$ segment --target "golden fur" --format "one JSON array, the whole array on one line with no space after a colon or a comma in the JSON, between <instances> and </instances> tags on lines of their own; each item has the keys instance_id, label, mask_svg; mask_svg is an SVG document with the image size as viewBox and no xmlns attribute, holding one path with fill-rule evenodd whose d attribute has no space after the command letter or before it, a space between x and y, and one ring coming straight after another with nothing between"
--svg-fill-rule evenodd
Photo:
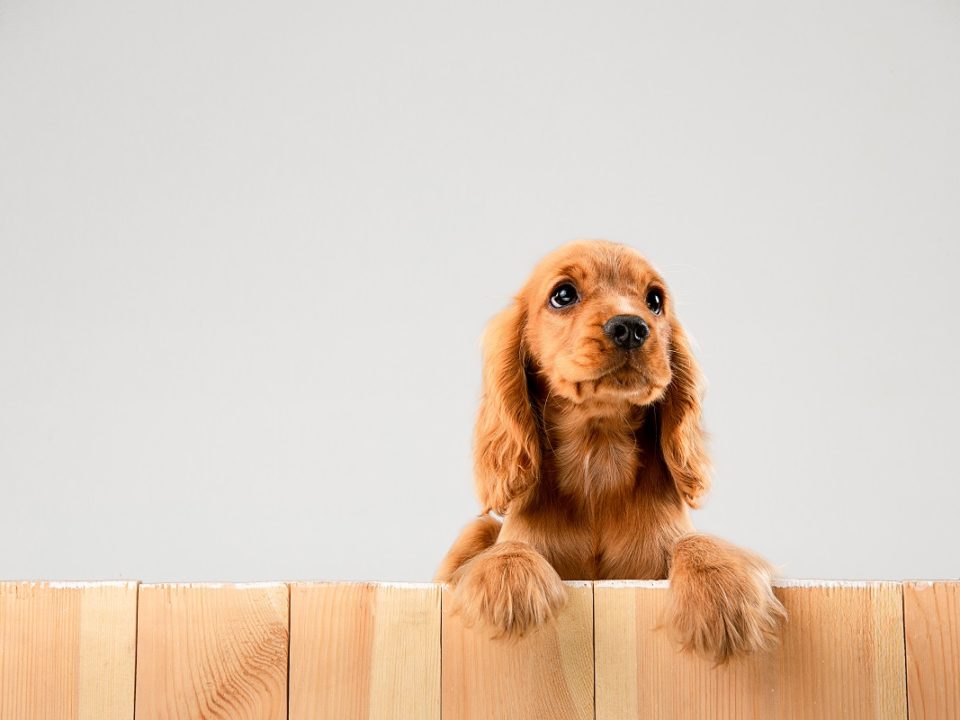
<instances>
[{"instance_id":1,"label":"golden fur","mask_svg":"<svg viewBox=\"0 0 960 720\"><path fill-rule=\"evenodd\" d=\"M435 579L452 584L454 605L467 624L484 623L500 635L517 636L554 616L567 597L560 579L670 579L669 625L684 648L719 661L769 645L786 614L770 589L771 567L755 554L693 531L688 508L697 506L710 487L710 467L701 420L702 376L663 279L642 256L628 247L601 241L580 241L564 246L543 259L509 308L492 320L484 339L483 394L475 431L475 481L484 514L465 529L443 561ZM643 318L650 331L640 347L621 349L604 331L604 323L618 314ZM552 307L550 297L563 282L575 286L579 301L565 307ZM658 314L646 303L652 289L663 299ZM502 525L489 511L504 515Z\"/></svg>"}]
</instances>

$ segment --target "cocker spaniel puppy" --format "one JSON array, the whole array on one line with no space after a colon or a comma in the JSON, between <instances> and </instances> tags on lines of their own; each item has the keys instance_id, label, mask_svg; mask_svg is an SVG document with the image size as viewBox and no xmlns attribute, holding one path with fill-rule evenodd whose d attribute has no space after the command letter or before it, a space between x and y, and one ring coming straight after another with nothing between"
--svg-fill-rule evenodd
<instances>
[{"instance_id":1,"label":"cocker spaniel puppy","mask_svg":"<svg viewBox=\"0 0 960 720\"><path fill-rule=\"evenodd\" d=\"M708 492L710 467L701 420L702 376L664 280L642 256L628 247L601 241L578 241L559 248L540 263L513 303L491 322L484 339L483 395L475 432L475 482L484 513L463 530L443 561L435 580L450 583L455 608L469 625L481 622L500 635L517 636L552 617L567 599L561 579L670 579L668 624L684 648L720 662L762 648L775 638L785 612L771 590L772 568L759 556L711 536L695 533L688 513Z\"/></svg>"}]
</instances>

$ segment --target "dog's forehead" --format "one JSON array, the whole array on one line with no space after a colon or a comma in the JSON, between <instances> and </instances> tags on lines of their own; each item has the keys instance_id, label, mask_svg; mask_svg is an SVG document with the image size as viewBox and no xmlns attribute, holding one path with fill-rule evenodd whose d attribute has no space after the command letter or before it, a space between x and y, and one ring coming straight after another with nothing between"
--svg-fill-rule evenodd
<instances>
[{"instance_id":1,"label":"dog's forehead","mask_svg":"<svg viewBox=\"0 0 960 720\"><path fill-rule=\"evenodd\" d=\"M584 241L572 243L561 248L546 259L542 267L547 280L559 278L567 278L578 281L613 287L642 285L660 277L652 265L637 251L629 247L603 241Z\"/></svg>"}]
</instances>

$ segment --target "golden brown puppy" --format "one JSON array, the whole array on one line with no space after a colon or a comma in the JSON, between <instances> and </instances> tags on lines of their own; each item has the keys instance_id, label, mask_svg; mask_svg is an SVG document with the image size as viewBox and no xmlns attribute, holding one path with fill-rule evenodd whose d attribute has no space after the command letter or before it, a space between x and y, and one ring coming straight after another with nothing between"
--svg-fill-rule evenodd
<instances>
[{"instance_id":1,"label":"golden brown puppy","mask_svg":"<svg viewBox=\"0 0 960 720\"><path fill-rule=\"evenodd\" d=\"M475 434L475 476L483 515L466 528L444 559L435 579L452 584L454 605L467 624L484 623L503 635L519 635L552 617L566 600L562 579L670 579L671 597L668 621L683 647L719 661L762 648L774 639L785 612L771 590L771 568L762 558L713 537L694 533L687 508L696 507L709 488L710 465L701 424L702 377L664 281L643 257L628 247L601 241L580 241L559 248L540 263L511 306L493 320L484 338L483 394ZM503 514L502 525L488 512Z\"/></svg>"}]
</instances>

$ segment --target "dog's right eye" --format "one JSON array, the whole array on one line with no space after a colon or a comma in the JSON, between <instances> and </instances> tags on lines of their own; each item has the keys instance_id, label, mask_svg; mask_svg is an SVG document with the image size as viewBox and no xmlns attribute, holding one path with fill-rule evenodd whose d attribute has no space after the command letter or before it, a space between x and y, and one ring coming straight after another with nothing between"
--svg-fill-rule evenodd
<instances>
[{"instance_id":1,"label":"dog's right eye","mask_svg":"<svg viewBox=\"0 0 960 720\"><path fill-rule=\"evenodd\" d=\"M562 308L571 305L579 300L579 296L575 287L569 283L562 283L555 288L550 298L550 305L555 308Z\"/></svg>"}]
</instances>

